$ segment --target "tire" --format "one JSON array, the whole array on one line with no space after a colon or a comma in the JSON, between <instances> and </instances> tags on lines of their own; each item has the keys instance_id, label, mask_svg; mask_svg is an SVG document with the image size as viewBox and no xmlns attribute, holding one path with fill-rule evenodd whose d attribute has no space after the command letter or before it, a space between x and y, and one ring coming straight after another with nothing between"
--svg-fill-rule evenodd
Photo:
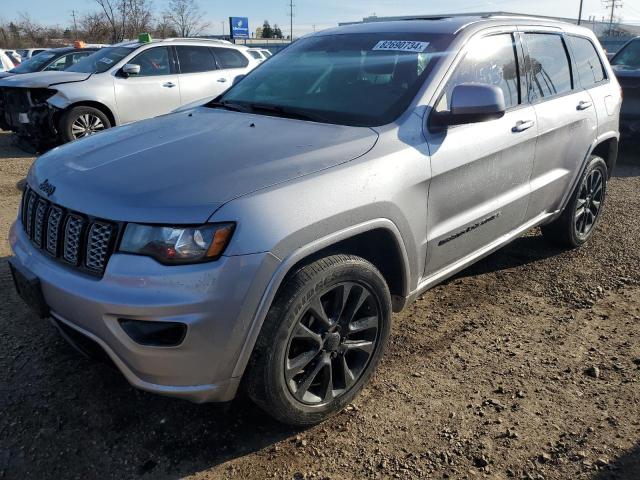
<instances>
[{"instance_id":1,"label":"tire","mask_svg":"<svg viewBox=\"0 0 640 480\"><path fill-rule=\"evenodd\" d=\"M385 350L391 326L391 299L388 287L381 273L369 262L359 257L347 255L335 255L320 259L296 271L286 282L277 295L268 313L245 375L244 386L250 398L267 413L283 423L298 426L310 426L321 422L343 409L368 382Z\"/></svg>"},{"instance_id":2,"label":"tire","mask_svg":"<svg viewBox=\"0 0 640 480\"><path fill-rule=\"evenodd\" d=\"M597 156L591 156L587 166L562 214L554 221L542 227L543 237L565 248L576 248L582 246L592 237L603 210L605 201L608 175L607 166L603 159Z\"/></svg>"},{"instance_id":3,"label":"tire","mask_svg":"<svg viewBox=\"0 0 640 480\"><path fill-rule=\"evenodd\" d=\"M72 108L64 113L60 118L59 127L60 135L63 142L70 142L80 138L86 137L107 129L112 126L106 114L97 108L86 106L78 106Z\"/></svg>"}]
</instances>

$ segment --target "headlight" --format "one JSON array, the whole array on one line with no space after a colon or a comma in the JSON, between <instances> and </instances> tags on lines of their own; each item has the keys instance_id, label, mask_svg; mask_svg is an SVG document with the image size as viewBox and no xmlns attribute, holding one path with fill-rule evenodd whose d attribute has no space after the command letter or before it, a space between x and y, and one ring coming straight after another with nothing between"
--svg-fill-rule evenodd
<instances>
[{"instance_id":1,"label":"headlight","mask_svg":"<svg viewBox=\"0 0 640 480\"><path fill-rule=\"evenodd\" d=\"M206 262L217 259L224 251L232 235L235 226L233 223L211 224L194 227L180 227L145 225L129 223L126 227L120 246L119 251L129 253L149 256L164 264L180 264Z\"/></svg>"}]
</instances>

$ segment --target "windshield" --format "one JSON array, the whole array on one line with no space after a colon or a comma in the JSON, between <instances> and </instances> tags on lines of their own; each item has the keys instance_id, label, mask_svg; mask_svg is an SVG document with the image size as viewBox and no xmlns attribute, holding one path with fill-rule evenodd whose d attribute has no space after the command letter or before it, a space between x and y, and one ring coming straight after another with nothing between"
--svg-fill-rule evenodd
<instances>
[{"instance_id":1,"label":"windshield","mask_svg":"<svg viewBox=\"0 0 640 480\"><path fill-rule=\"evenodd\" d=\"M18 66L10 71L13 73L30 73L39 71L43 69L51 60L57 56L57 53L45 52L38 54L23 62Z\"/></svg>"},{"instance_id":2,"label":"windshield","mask_svg":"<svg viewBox=\"0 0 640 480\"><path fill-rule=\"evenodd\" d=\"M640 68L640 40L635 40L625 46L622 50L615 55L611 62L612 65L617 65L629 67L634 68Z\"/></svg>"},{"instance_id":3,"label":"windshield","mask_svg":"<svg viewBox=\"0 0 640 480\"><path fill-rule=\"evenodd\" d=\"M438 54L446 50L452 39L453 35L397 33L372 33L315 36L297 41L251 73L211 105L238 107L257 113L280 114L294 113L300 118L304 115L316 121L355 126L378 126L393 122L409 105L437 60Z\"/></svg>"},{"instance_id":4,"label":"windshield","mask_svg":"<svg viewBox=\"0 0 640 480\"><path fill-rule=\"evenodd\" d=\"M101 73L106 71L134 51L135 47L110 47L106 48L103 48L79 61L65 71L87 73Z\"/></svg>"}]
</instances>

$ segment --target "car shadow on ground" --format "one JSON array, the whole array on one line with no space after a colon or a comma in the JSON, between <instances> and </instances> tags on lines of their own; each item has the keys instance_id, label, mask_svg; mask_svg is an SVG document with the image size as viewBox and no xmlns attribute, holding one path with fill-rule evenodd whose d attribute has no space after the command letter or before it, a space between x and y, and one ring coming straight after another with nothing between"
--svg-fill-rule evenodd
<instances>
[{"instance_id":1,"label":"car shadow on ground","mask_svg":"<svg viewBox=\"0 0 640 480\"><path fill-rule=\"evenodd\" d=\"M14 291L6 258L0 258L0 301L3 305L0 319L0 412L0 478L62 478L72 471L74 478L95 478L95 471L105 472L109 478L177 478L212 468L225 462L263 449L288 437L294 437L300 431L273 420L242 395L229 404L194 404L133 389L114 367L83 356L63 340L51 324L31 313Z\"/></svg>"},{"instance_id":2,"label":"car shadow on ground","mask_svg":"<svg viewBox=\"0 0 640 480\"><path fill-rule=\"evenodd\" d=\"M599 472L592 477L593 480L638 480L640 477L640 443L636 447L620 457L614 460L603 470Z\"/></svg>"},{"instance_id":3,"label":"car shadow on ground","mask_svg":"<svg viewBox=\"0 0 640 480\"><path fill-rule=\"evenodd\" d=\"M535 229L527 236L519 238L485 258L461 271L445 283L451 282L461 278L472 277L494 272L508 270L544 260L563 253L567 251L546 240L542 235L538 229Z\"/></svg>"}]
</instances>

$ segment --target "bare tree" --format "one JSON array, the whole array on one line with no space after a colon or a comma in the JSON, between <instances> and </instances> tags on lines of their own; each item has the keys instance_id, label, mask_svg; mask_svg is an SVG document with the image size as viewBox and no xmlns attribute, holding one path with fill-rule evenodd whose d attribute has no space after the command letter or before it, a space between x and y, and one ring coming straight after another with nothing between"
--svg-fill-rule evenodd
<instances>
[{"instance_id":1,"label":"bare tree","mask_svg":"<svg viewBox=\"0 0 640 480\"><path fill-rule=\"evenodd\" d=\"M177 37L178 35L173 23L166 15L162 15L157 21L154 30L154 36L158 36L156 37L165 39L163 38Z\"/></svg>"},{"instance_id":2,"label":"bare tree","mask_svg":"<svg viewBox=\"0 0 640 480\"><path fill-rule=\"evenodd\" d=\"M151 30L153 21L152 6L150 0L128 0L128 11L125 36L129 38L135 38L140 32L147 32Z\"/></svg>"},{"instance_id":3,"label":"bare tree","mask_svg":"<svg viewBox=\"0 0 640 480\"><path fill-rule=\"evenodd\" d=\"M93 43L103 43L110 40L110 30L109 25L103 13L99 12L86 14L82 17L79 22L81 37L86 41Z\"/></svg>"},{"instance_id":4,"label":"bare tree","mask_svg":"<svg viewBox=\"0 0 640 480\"><path fill-rule=\"evenodd\" d=\"M128 0L95 0L97 4L101 7L105 20L109 26L112 43L116 43L124 39L126 18L128 11Z\"/></svg>"},{"instance_id":5,"label":"bare tree","mask_svg":"<svg viewBox=\"0 0 640 480\"><path fill-rule=\"evenodd\" d=\"M184 37L196 36L202 33L210 24L201 20L204 14L195 0L170 0L168 8L165 12L165 15L174 26L179 36Z\"/></svg>"},{"instance_id":6,"label":"bare tree","mask_svg":"<svg viewBox=\"0 0 640 480\"><path fill-rule=\"evenodd\" d=\"M34 22L27 13L21 12L19 15L19 21L17 25L18 28L23 37L31 44L36 45L43 45L47 39L46 30L43 26Z\"/></svg>"}]
</instances>

